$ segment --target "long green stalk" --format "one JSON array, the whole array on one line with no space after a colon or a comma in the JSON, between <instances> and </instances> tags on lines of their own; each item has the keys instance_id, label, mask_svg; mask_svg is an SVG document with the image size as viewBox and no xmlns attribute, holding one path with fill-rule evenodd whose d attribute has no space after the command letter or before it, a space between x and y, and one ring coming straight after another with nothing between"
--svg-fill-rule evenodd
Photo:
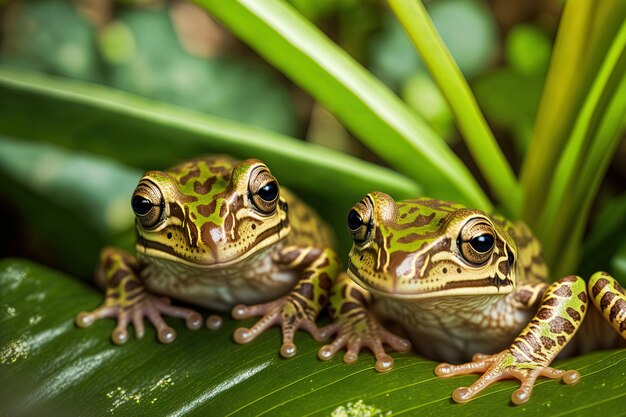
<instances>
[{"instance_id":1,"label":"long green stalk","mask_svg":"<svg viewBox=\"0 0 626 417\"><path fill-rule=\"evenodd\" d=\"M459 128L472 155L489 186L505 209L515 218L521 210L522 199L521 188L510 165L501 150L480 109L468 84L451 54L440 37L421 0L388 0L393 11L422 57L431 75L438 85L455 115Z\"/></svg>"},{"instance_id":2,"label":"long green stalk","mask_svg":"<svg viewBox=\"0 0 626 417\"><path fill-rule=\"evenodd\" d=\"M385 86L285 2L277 0L249 0L233 1L211 0L194 0L198 5L208 11L266 59L319 101L327 108L367 146L393 167L424 185L425 191L432 196L460 201L479 208L490 209L491 203L463 163L433 131L425 122L417 117L414 112Z\"/></svg>"}]
</instances>

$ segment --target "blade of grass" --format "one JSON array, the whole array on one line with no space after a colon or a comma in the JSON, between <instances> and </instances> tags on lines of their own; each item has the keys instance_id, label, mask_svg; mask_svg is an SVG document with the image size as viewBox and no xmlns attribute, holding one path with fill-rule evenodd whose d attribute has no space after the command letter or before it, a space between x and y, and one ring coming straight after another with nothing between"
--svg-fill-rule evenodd
<instances>
[{"instance_id":1,"label":"blade of grass","mask_svg":"<svg viewBox=\"0 0 626 417\"><path fill-rule=\"evenodd\" d=\"M404 0L387 0L390 6L424 61L431 75L438 85L454 113L458 126L469 149L480 170L496 197L512 217L518 217L522 201L521 190L512 169L501 150L480 109L467 83L454 59L440 37L421 0L408 1Z\"/></svg>"},{"instance_id":2,"label":"blade of grass","mask_svg":"<svg viewBox=\"0 0 626 417\"><path fill-rule=\"evenodd\" d=\"M552 178L560 157L582 105L610 45L626 16L626 2L619 0L607 0L599 2L590 2L586 0L570 0L566 2L552 56L551 62L535 124L534 134L521 170L521 183L525 199L522 217L533 229L537 229L543 206L549 192L545 185Z\"/></svg>"},{"instance_id":3,"label":"blade of grass","mask_svg":"<svg viewBox=\"0 0 626 417\"><path fill-rule=\"evenodd\" d=\"M424 121L420 119L395 95L320 31L285 2L277 0L268 0L261 2L254 0L231 1L211 0L194 0L197 4L217 18L239 37L331 111L367 146L393 167L424 185L425 191L432 196L460 201L473 206L487 210L491 208L490 202L462 162L432 130Z\"/></svg>"},{"instance_id":4,"label":"blade of grass","mask_svg":"<svg viewBox=\"0 0 626 417\"><path fill-rule=\"evenodd\" d=\"M556 272L573 272L578 257L582 234L590 208L618 142L626 109L626 96L624 92L626 65L626 22L624 22L612 44L581 110L557 167L549 191L540 223L539 236L547 243L544 247L544 254L548 263L557 266Z\"/></svg>"}]
</instances>

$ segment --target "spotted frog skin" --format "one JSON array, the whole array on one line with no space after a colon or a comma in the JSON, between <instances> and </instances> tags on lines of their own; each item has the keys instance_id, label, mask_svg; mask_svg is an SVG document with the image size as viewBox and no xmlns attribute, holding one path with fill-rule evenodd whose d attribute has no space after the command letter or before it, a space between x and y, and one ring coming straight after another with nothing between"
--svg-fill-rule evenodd
<instances>
[{"instance_id":1,"label":"spotted frog skin","mask_svg":"<svg viewBox=\"0 0 626 417\"><path fill-rule=\"evenodd\" d=\"M226 156L216 156L186 161L165 171L149 171L143 177L132 195L132 207L136 217L137 242L135 256L115 248L105 248L95 278L106 290L105 300L102 306L91 312L80 313L75 321L83 328L104 317L116 317L119 322L111 337L118 345L128 340L127 325L133 323L138 338L144 335L144 316L156 327L159 340L165 343L173 341L177 334L163 321L162 314L184 318L188 328L197 329L202 325L202 317L191 309L172 306L168 297L218 311L232 310L235 318L262 317L251 329L239 328L233 336L238 343L248 343L270 326L277 324L282 327L283 341L280 353L286 357L295 355L294 334L298 327L307 330L320 340L325 336L315 324L316 315L327 302L330 290L340 267L339 260L332 249L334 238L329 228L316 213L285 188L281 187L262 161L251 159L240 162ZM207 321L207 327L219 327L220 318L212 315Z\"/></svg>"},{"instance_id":2,"label":"spotted frog skin","mask_svg":"<svg viewBox=\"0 0 626 417\"><path fill-rule=\"evenodd\" d=\"M470 386L456 389L451 397L457 402L467 402L489 385L504 378L518 378L522 385L511 396L515 405L529 400L535 380L539 377L560 378L569 385L578 381L579 372L558 370L549 366L557 354L626 345L626 299L624 289L608 274L601 272L594 274L587 285L579 276L568 276L549 284L547 268L541 258L539 244L525 225L448 202L424 198L396 202L386 194L373 192L353 207L347 220L354 243L349 256L348 276L355 282L347 283L343 293L363 293L357 297L368 298L368 312L356 307L345 312L339 321L345 321L347 315L373 316L393 321L402 327L419 352L432 359L458 363L472 358L470 362L458 365L443 363L436 367L435 374L442 377L482 372L481 377ZM382 338L379 327L359 331L347 330L331 344L325 347L326 359L344 345L356 356L361 346L369 346ZM589 299L596 308L589 308Z\"/></svg>"}]
</instances>

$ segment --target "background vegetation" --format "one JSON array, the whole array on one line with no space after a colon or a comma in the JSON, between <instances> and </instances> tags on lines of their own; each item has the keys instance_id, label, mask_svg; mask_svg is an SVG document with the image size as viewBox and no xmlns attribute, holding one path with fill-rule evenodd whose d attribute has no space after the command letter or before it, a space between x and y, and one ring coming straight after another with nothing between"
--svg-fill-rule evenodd
<instances>
[{"instance_id":1,"label":"background vegetation","mask_svg":"<svg viewBox=\"0 0 626 417\"><path fill-rule=\"evenodd\" d=\"M277 357L278 331L271 332L252 345L233 349L231 320L218 333L179 331L179 341L162 347L149 339L113 348L108 339L112 320L81 332L71 325L75 312L97 306L100 295L77 278L90 282L99 249L106 243L132 249L133 235L129 197L142 171L167 167L184 158L217 152L264 159L280 180L321 211L337 231L342 255L350 246L344 217L353 203L372 190L386 191L398 199L423 195L450 199L526 221L541 239L555 279L564 274L608 270L619 278L626 278L626 145L623 139L626 104L626 6L617 0L594 4L580 0L530 2L519 0L440 0L423 3L408 1L240 1L198 0L195 5L187 1L0 0L0 212L5 219L0 255L37 261L6 259L0 265L0 395L21 409L53 406L81 414L195 413L298 414L328 414L337 407L360 399L395 414L504 410L514 383L505 383L465 407L452 406L448 397L453 388L473 379L434 380L431 363L409 354L396 356L398 369L386 375L376 375L366 354L355 366L316 361L317 344L302 334L298 358L287 362ZM560 364L580 368L585 378L575 388L542 381L531 404L510 412L524 412L552 406L572 415L591 408L615 411L623 399L624 352L590 354ZM7 389L7 382L20 380L30 388L23 392Z\"/></svg>"}]
</instances>

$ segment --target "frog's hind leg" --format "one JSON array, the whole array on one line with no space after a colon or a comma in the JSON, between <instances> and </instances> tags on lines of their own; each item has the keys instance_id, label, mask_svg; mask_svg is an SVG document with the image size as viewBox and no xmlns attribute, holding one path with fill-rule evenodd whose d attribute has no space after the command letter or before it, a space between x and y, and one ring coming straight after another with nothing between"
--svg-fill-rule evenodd
<instances>
[{"instance_id":1,"label":"frog's hind leg","mask_svg":"<svg viewBox=\"0 0 626 417\"><path fill-rule=\"evenodd\" d=\"M580 277L568 276L554 283L546 290L538 310L533 319L513 342L509 348L493 355L475 355L472 362L459 365L441 364L436 367L435 374L441 377L448 377L476 373L484 374L469 387L460 387L454 391L452 397L457 402L467 402L488 386L499 380L513 378L520 380L522 386L513 393L511 398L514 404L522 404L529 399L536 379L540 376L552 378L562 378L566 384L576 383L580 377L577 371L563 371L548 367L553 360L575 334L585 316L588 303L585 283Z\"/></svg>"},{"instance_id":2,"label":"frog's hind leg","mask_svg":"<svg viewBox=\"0 0 626 417\"><path fill-rule=\"evenodd\" d=\"M588 285L588 290L593 304L597 308L616 331L626 340L626 290L611 276L605 272L596 272L590 279Z\"/></svg>"},{"instance_id":3,"label":"frog's hind leg","mask_svg":"<svg viewBox=\"0 0 626 417\"><path fill-rule=\"evenodd\" d=\"M118 323L112 334L112 341L117 344L124 344L128 339L127 327L130 322L134 325L137 338L142 338L145 332L144 318L148 318L157 330L158 338L162 343L170 343L177 337L174 329L167 325L160 315L164 314L185 319L187 327L196 330L202 325L202 318L200 314L190 309L172 306L169 298L155 296L149 293L137 275L140 268L137 259L122 250L111 248L105 248L101 255L101 263L98 269L96 280L106 288L105 301L101 306L90 312L81 312L76 317L76 324L80 327L88 327L96 321L108 317L117 318Z\"/></svg>"}]
</instances>

